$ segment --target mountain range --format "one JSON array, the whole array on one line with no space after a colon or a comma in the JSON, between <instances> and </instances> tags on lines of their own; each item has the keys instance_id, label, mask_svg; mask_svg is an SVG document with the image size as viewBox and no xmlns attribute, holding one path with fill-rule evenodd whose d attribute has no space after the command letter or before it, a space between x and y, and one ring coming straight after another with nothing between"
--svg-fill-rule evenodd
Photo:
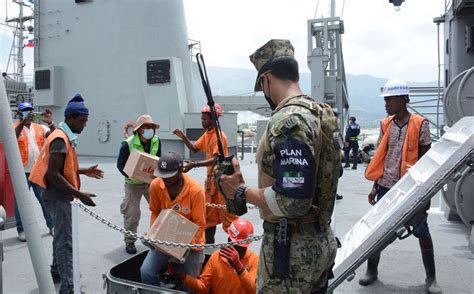
<instances>
[{"instance_id":1,"label":"mountain range","mask_svg":"<svg viewBox=\"0 0 474 294\"><path fill-rule=\"evenodd\" d=\"M386 116L383 98L379 96L380 92L380 87L389 79L365 75L358 75L346 74L347 85L349 97L350 109L350 113L356 117L359 124L363 127L377 127L380 119ZM253 87L255 82L256 74L255 70L234 68L214 67L209 67L208 72L213 94L225 96L232 95L249 95L253 94ZM306 93L310 93L311 77L311 73L300 73L300 83L302 90ZM438 81L425 82L423 83L407 81L410 86L436 86Z\"/></svg>"}]
</instances>

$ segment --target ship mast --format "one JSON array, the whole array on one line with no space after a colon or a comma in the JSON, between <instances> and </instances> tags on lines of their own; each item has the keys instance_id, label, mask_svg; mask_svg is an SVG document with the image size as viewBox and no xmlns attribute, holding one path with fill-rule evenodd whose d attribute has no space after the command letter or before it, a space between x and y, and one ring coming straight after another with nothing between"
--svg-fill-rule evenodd
<instances>
[{"instance_id":1,"label":"ship mast","mask_svg":"<svg viewBox=\"0 0 474 294\"><path fill-rule=\"evenodd\" d=\"M6 18L5 23L6 21L7 26L11 27L15 29L14 34L14 39L12 45L12 49L10 54L9 59L13 58L14 65L14 71L13 75L14 79L20 82L24 82L24 72L23 70L25 66L24 61L23 53L25 36L24 35L25 29L24 22L34 19L32 15L24 15L24 7L31 7L27 4L25 4L23 0L15 0L11 2L19 4L19 16L10 19ZM15 23L15 25L7 25L10 23Z\"/></svg>"}]
</instances>

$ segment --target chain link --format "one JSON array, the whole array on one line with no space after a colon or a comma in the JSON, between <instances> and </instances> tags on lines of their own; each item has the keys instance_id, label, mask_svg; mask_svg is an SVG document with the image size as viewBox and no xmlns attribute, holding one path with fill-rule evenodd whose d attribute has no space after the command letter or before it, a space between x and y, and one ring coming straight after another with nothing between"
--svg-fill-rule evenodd
<instances>
[{"instance_id":1,"label":"chain link","mask_svg":"<svg viewBox=\"0 0 474 294\"><path fill-rule=\"evenodd\" d=\"M206 207L222 209L226 209L226 205L219 204L213 203L206 203ZM254 205L248 204L247 203L247 208L252 209L258 209L258 207Z\"/></svg>"},{"instance_id":2,"label":"chain link","mask_svg":"<svg viewBox=\"0 0 474 294\"><path fill-rule=\"evenodd\" d=\"M163 245L169 247L174 247L194 249L205 249L207 248L216 249L249 243L255 241L257 241L263 238L263 235L255 236L242 240L229 242L225 243L209 244L190 244L178 243L153 239L127 230L122 227L117 225L101 216L75 199L72 203L77 206L86 213L97 220L104 224L110 228L123 234L135 238L140 239L142 242L150 244ZM219 205L217 204L211 204L214 205Z\"/></svg>"}]
</instances>

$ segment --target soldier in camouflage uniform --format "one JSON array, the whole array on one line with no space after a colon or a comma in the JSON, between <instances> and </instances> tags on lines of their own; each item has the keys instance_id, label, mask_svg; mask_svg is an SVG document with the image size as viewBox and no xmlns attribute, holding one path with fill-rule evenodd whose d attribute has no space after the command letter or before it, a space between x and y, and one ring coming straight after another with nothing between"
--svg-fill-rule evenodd
<instances>
[{"instance_id":1,"label":"soldier in camouflage uniform","mask_svg":"<svg viewBox=\"0 0 474 294\"><path fill-rule=\"evenodd\" d=\"M259 170L259 188L250 188L245 185L237 160L233 161L236 172L229 176L223 175L219 183L226 197L250 203L259 207L264 229L264 237L260 254L257 281L257 293L325 293L336 253L336 241L329 224L335 201L337 184L340 168L340 149L343 141L337 128L337 120L330 106L316 103L309 97L303 94L299 86L298 64L294 58L294 49L289 40L271 40L249 57L258 72L254 91L263 91L266 99L273 111L265 132L257 151L257 159Z\"/></svg>"}]
</instances>

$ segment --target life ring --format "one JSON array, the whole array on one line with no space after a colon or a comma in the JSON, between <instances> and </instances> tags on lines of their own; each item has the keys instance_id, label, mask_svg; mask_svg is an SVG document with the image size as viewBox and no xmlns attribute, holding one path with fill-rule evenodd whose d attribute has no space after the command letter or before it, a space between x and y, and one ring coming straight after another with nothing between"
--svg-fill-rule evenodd
<instances>
[{"instance_id":1,"label":"life ring","mask_svg":"<svg viewBox=\"0 0 474 294\"><path fill-rule=\"evenodd\" d=\"M134 129L136 125L134 122L130 121L128 122L124 125L123 134L126 139L131 136L129 132L130 128Z\"/></svg>"}]
</instances>

